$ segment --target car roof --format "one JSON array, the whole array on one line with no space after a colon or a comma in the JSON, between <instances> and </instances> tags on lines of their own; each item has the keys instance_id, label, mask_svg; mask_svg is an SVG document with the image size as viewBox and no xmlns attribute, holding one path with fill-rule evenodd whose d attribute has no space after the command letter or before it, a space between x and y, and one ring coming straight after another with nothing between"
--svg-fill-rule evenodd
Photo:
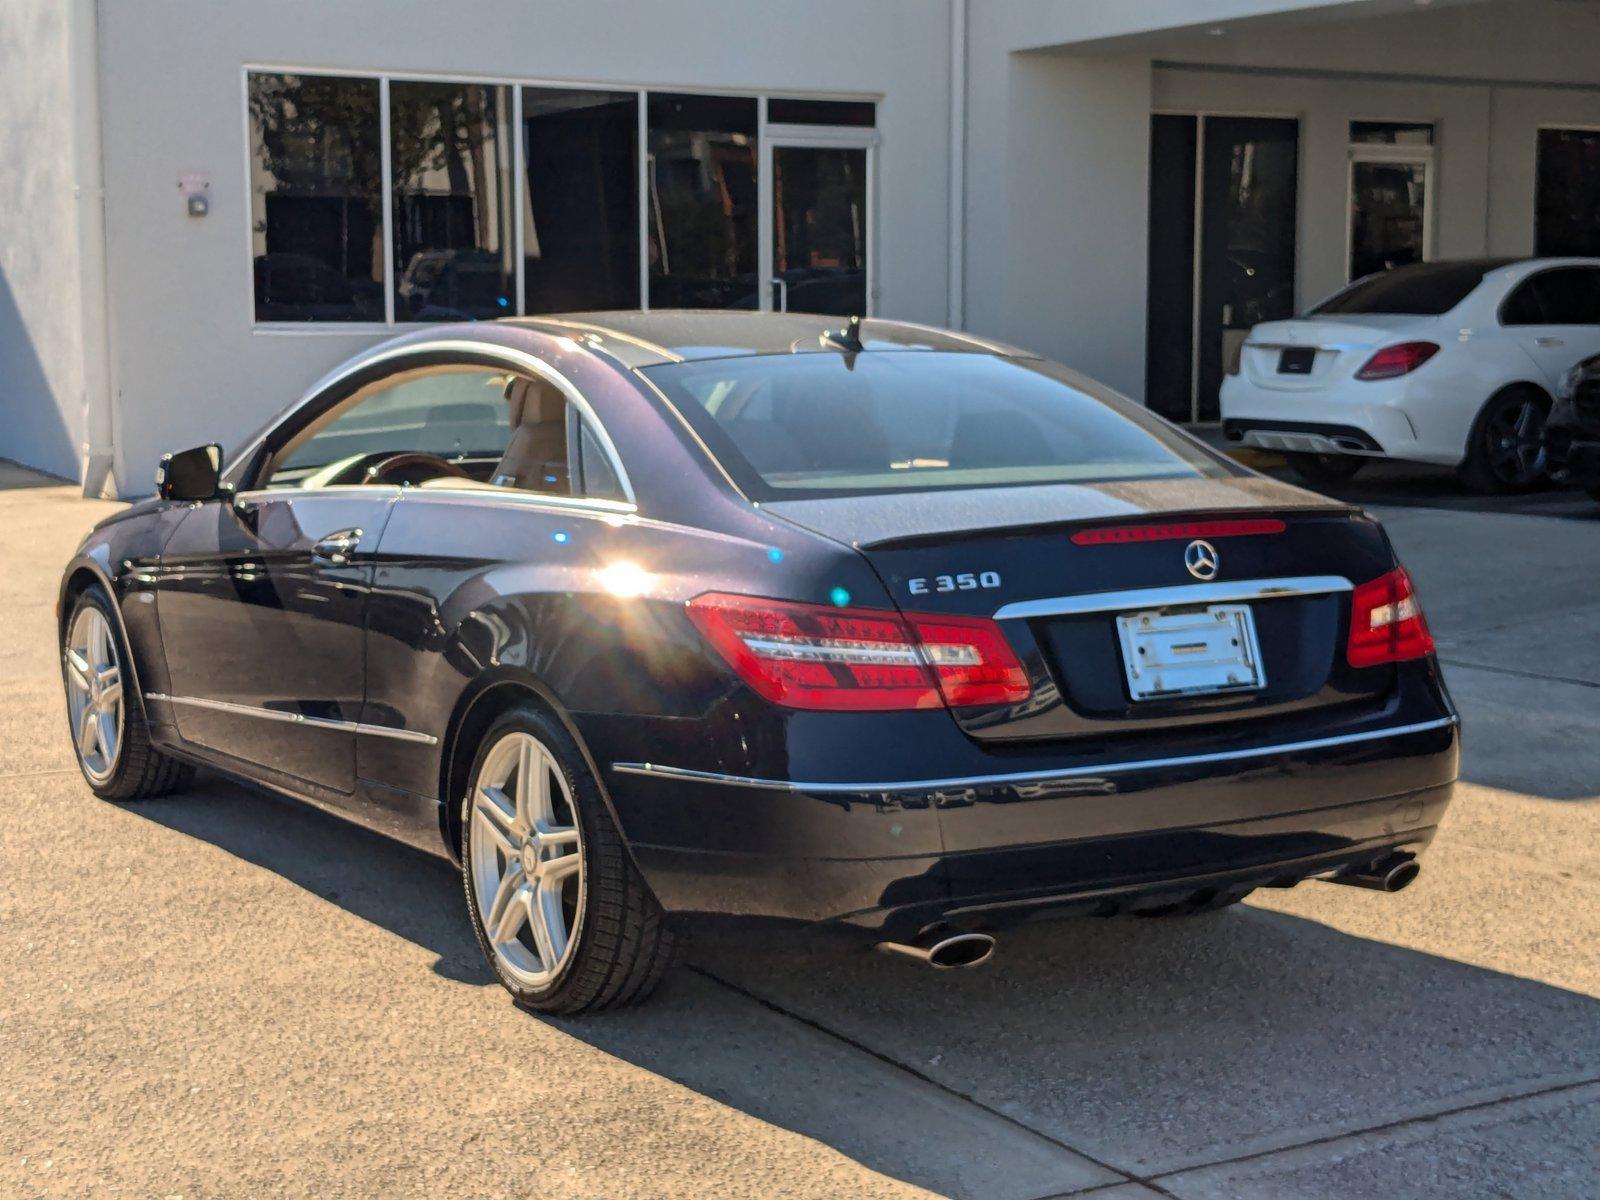
<instances>
[{"instance_id":1,"label":"car roof","mask_svg":"<svg viewBox=\"0 0 1600 1200\"><path fill-rule=\"evenodd\" d=\"M819 340L826 333L844 328L850 319L838 316L723 310L638 310L560 314L505 319L498 323L582 336L591 349L604 352L631 368L692 360L800 353L830 349ZM907 322L867 319L861 322L859 336L865 352L904 351L942 351L992 354L1013 357L1036 357L1004 343Z\"/></svg>"}]
</instances>

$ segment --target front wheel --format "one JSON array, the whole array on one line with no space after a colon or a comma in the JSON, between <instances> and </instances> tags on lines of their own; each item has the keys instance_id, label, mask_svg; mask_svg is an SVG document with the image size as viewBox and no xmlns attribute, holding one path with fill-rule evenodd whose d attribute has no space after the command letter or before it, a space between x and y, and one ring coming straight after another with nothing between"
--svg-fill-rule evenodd
<instances>
[{"instance_id":1,"label":"front wheel","mask_svg":"<svg viewBox=\"0 0 1600 1200\"><path fill-rule=\"evenodd\" d=\"M1550 411L1550 401L1534 388L1519 387L1506 390L1491 399L1479 415L1470 434L1466 457L1460 468L1461 480L1468 489L1485 495L1526 491L1543 481L1546 471L1546 452L1543 442L1544 427Z\"/></svg>"},{"instance_id":2,"label":"front wheel","mask_svg":"<svg viewBox=\"0 0 1600 1200\"><path fill-rule=\"evenodd\" d=\"M192 768L154 748L139 700L132 693L133 683L126 646L121 637L111 598L96 585L79 594L64 631L61 650L70 731L78 765L90 787L101 798L122 802L152 799L182 788L192 779Z\"/></svg>"},{"instance_id":3,"label":"front wheel","mask_svg":"<svg viewBox=\"0 0 1600 1200\"><path fill-rule=\"evenodd\" d=\"M565 727L547 711L530 703L511 709L491 726L478 750L462 812L462 868L469 913L477 940L492 971L518 1003L541 1012L572 1013L638 1002L654 991L672 961L674 940L664 914L631 861L585 761Z\"/></svg>"},{"instance_id":4,"label":"front wheel","mask_svg":"<svg viewBox=\"0 0 1600 1200\"><path fill-rule=\"evenodd\" d=\"M1344 482L1354 477L1366 463L1362 458L1352 455L1292 452L1283 454L1287 465L1304 481L1315 484L1332 484Z\"/></svg>"}]
</instances>

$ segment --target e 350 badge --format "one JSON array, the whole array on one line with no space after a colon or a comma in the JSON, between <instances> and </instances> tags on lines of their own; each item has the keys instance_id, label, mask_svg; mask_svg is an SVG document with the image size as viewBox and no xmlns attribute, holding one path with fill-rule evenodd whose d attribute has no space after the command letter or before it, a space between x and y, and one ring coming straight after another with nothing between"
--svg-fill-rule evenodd
<instances>
[{"instance_id":1,"label":"e 350 badge","mask_svg":"<svg viewBox=\"0 0 1600 1200\"><path fill-rule=\"evenodd\" d=\"M969 572L953 574L943 574L930 577L916 577L908 580L908 589L913 596L962 590L992 589L1001 587L1001 575L994 571L983 571L975 573Z\"/></svg>"}]
</instances>

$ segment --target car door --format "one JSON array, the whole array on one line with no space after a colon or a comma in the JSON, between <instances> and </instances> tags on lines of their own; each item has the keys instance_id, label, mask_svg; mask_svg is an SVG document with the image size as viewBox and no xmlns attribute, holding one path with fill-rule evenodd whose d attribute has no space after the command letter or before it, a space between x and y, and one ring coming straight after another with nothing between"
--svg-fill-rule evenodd
<instances>
[{"instance_id":1,"label":"car door","mask_svg":"<svg viewBox=\"0 0 1600 1200\"><path fill-rule=\"evenodd\" d=\"M367 720L367 617L378 545L403 488L442 482L464 487L482 486L503 456L509 434L504 373L444 366L366 377L344 393L314 398L272 434L235 496L199 505L181 524L164 551L157 611L167 656L172 717L185 741L339 794L356 791L356 738L368 729L405 736L382 720Z\"/></svg>"},{"instance_id":2,"label":"car door","mask_svg":"<svg viewBox=\"0 0 1600 1200\"><path fill-rule=\"evenodd\" d=\"M1505 331L1538 366L1542 382L1553 391L1573 365L1600 350L1600 267L1574 265L1550 268L1529 276L1514 288L1501 307L1501 323Z\"/></svg>"},{"instance_id":3,"label":"car door","mask_svg":"<svg viewBox=\"0 0 1600 1200\"><path fill-rule=\"evenodd\" d=\"M393 805L398 818L412 818L415 797L437 795L438 752L419 738L442 736L461 693L478 677L518 663L557 688L576 673L594 679L608 674L607 639L627 631L588 629L571 598L581 595L595 559L633 510L631 489L614 448L586 405L549 380L518 375L505 388L511 431L503 456L492 469L493 486L437 484L405 489L384 532L369 610L367 718L417 735L409 739L363 736L358 747L358 771L376 804Z\"/></svg>"},{"instance_id":4,"label":"car door","mask_svg":"<svg viewBox=\"0 0 1600 1200\"><path fill-rule=\"evenodd\" d=\"M166 654L173 721L186 742L343 794L354 790L355 731L364 699L364 618L373 567L371 558L399 489L363 487L300 495L255 492L199 505L185 517L164 551L157 610Z\"/></svg>"}]
</instances>

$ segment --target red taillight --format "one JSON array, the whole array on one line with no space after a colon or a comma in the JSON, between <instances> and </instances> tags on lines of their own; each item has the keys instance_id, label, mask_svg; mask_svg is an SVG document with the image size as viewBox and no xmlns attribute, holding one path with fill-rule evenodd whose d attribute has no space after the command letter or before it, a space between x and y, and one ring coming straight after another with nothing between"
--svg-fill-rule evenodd
<instances>
[{"instance_id":1,"label":"red taillight","mask_svg":"<svg viewBox=\"0 0 1600 1200\"><path fill-rule=\"evenodd\" d=\"M1410 373L1431 359L1441 348L1438 344L1425 341L1413 341L1383 348L1373 354L1356 373L1355 378L1364 381L1373 381L1394 378Z\"/></svg>"},{"instance_id":2,"label":"red taillight","mask_svg":"<svg viewBox=\"0 0 1600 1200\"><path fill-rule=\"evenodd\" d=\"M1356 587L1352 596L1351 626L1347 650L1348 661L1352 667L1366 667L1420 658L1434 652L1435 644L1416 597L1410 577L1404 569L1398 567L1379 578Z\"/></svg>"},{"instance_id":3,"label":"red taillight","mask_svg":"<svg viewBox=\"0 0 1600 1200\"><path fill-rule=\"evenodd\" d=\"M719 654L754 691L771 701L791 708L829 710L896 710L1009 703L1026 699L1031 690L1025 673L995 621L979 618L949 617L860 608L838 608L711 592L688 602L688 616Z\"/></svg>"},{"instance_id":4,"label":"red taillight","mask_svg":"<svg viewBox=\"0 0 1600 1200\"><path fill-rule=\"evenodd\" d=\"M1077 545L1118 544L1283 533L1286 523L1277 519L1239 519L1090 528L1073 534L1070 540Z\"/></svg>"}]
</instances>

